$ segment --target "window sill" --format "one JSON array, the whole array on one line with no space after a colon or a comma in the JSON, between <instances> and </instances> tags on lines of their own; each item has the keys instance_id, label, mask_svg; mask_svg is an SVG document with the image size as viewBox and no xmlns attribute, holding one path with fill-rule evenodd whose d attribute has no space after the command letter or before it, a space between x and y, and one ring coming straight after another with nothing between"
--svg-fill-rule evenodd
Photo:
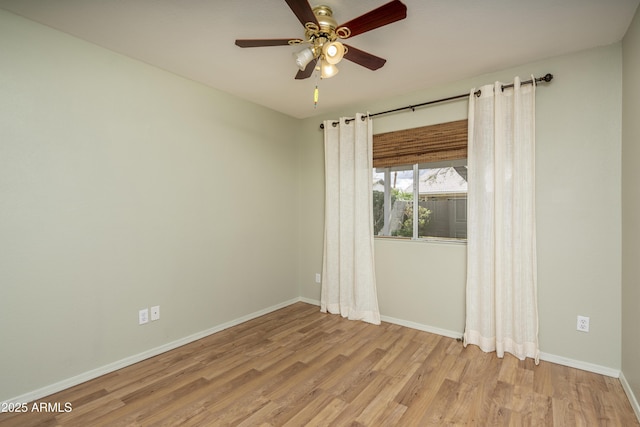
<instances>
[{"instance_id":1,"label":"window sill","mask_svg":"<svg viewBox=\"0 0 640 427\"><path fill-rule=\"evenodd\" d=\"M427 243L449 244L458 245L467 245L467 239L440 238L436 237L422 238L415 239L406 237L388 236L374 236L374 240L400 241L410 242Z\"/></svg>"}]
</instances>

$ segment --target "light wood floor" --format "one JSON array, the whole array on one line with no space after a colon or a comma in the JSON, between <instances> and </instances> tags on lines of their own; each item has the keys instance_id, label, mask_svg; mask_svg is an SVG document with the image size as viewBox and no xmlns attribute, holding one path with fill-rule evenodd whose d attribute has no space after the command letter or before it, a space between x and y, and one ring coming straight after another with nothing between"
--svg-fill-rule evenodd
<instances>
[{"instance_id":1,"label":"light wood floor","mask_svg":"<svg viewBox=\"0 0 640 427\"><path fill-rule=\"evenodd\" d=\"M638 422L620 384L619 380L542 361L537 367L531 360L521 361L508 355L503 360L470 346L466 349L456 340L387 323L377 326L343 319L339 316L322 314L317 306L298 303L218 333L198 341L45 398L38 402L72 404L72 411L67 413L0 414L0 426L59 425L97 426L102 425L187 425L296 426L319 425L384 426L468 425L488 426L639 426Z\"/></svg>"}]
</instances>

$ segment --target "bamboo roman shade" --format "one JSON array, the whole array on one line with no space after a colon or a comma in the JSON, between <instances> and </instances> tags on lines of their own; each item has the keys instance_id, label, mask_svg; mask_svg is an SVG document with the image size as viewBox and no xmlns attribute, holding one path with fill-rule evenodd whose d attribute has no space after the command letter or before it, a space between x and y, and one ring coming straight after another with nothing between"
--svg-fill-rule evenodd
<instances>
[{"instance_id":1,"label":"bamboo roman shade","mask_svg":"<svg viewBox=\"0 0 640 427\"><path fill-rule=\"evenodd\" d=\"M467 157L468 120L462 120L415 128L373 135L373 167L389 167L419 163L433 162L447 160L463 159Z\"/></svg>"}]
</instances>

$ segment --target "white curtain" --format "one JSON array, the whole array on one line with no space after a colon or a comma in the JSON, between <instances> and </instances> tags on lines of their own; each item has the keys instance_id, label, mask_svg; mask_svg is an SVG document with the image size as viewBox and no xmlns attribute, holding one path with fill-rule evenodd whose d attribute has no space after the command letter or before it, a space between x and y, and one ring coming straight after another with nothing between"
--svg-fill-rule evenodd
<instances>
[{"instance_id":1,"label":"white curtain","mask_svg":"<svg viewBox=\"0 0 640 427\"><path fill-rule=\"evenodd\" d=\"M374 260L372 206L372 131L371 120L365 115L358 113L354 119L348 120L342 117L335 127L332 121L324 121L325 174L325 220L321 307L321 311L341 315L349 319L360 320L375 324L381 324L376 291Z\"/></svg>"},{"instance_id":2,"label":"white curtain","mask_svg":"<svg viewBox=\"0 0 640 427\"><path fill-rule=\"evenodd\" d=\"M468 220L466 318L464 343L477 345L485 352L496 351L499 358L507 351L522 360L529 356L538 363L539 352L538 337L535 197L535 85L521 85L520 79L516 77L513 88L503 88L500 82L482 87L480 97L474 96L475 89L471 91L469 105L468 176Z\"/></svg>"}]
</instances>

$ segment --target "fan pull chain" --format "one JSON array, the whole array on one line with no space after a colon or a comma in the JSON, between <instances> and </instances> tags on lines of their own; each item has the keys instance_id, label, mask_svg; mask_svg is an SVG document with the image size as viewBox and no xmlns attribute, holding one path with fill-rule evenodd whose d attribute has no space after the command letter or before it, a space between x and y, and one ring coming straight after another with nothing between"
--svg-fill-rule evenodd
<instances>
[{"instance_id":1,"label":"fan pull chain","mask_svg":"<svg viewBox=\"0 0 640 427\"><path fill-rule=\"evenodd\" d=\"M316 85L314 91L314 110L317 106L319 96L319 92L317 84Z\"/></svg>"},{"instance_id":2,"label":"fan pull chain","mask_svg":"<svg viewBox=\"0 0 640 427\"><path fill-rule=\"evenodd\" d=\"M314 100L314 109L316 109L318 103L319 97L319 90L318 88L319 78L320 73L317 67L314 72L315 74L315 86L313 98Z\"/></svg>"}]
</instances>

